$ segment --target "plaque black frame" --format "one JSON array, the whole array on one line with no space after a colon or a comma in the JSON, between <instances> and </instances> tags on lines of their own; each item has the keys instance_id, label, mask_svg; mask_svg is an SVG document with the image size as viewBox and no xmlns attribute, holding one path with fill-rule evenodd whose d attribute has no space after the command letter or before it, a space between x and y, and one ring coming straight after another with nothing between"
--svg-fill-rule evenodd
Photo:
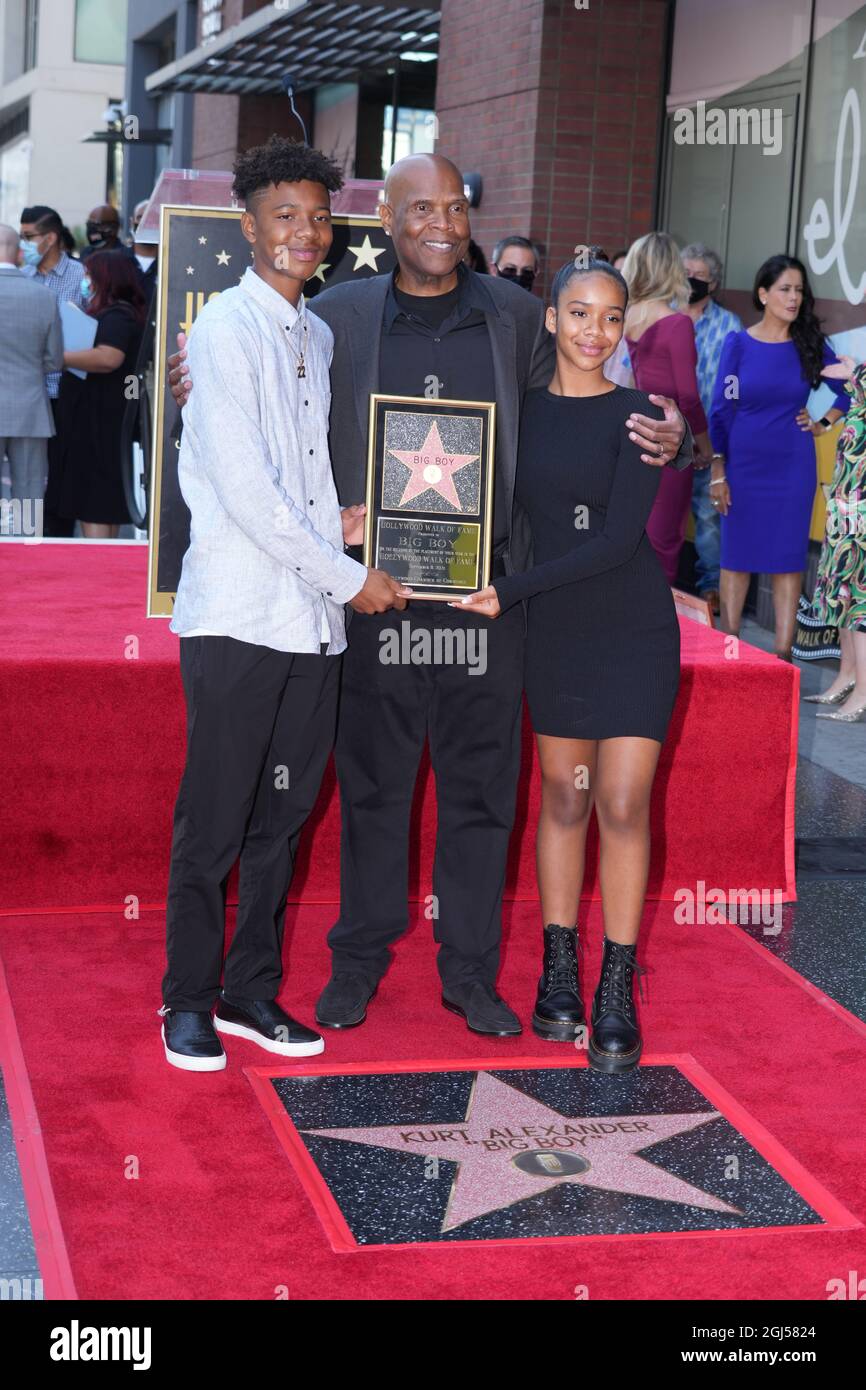
<instances>
[{"instance_id":1,"label":"plaque black frame","mask_svg":"<svg viewBox=\"0 0 866 1390\"><path fill-rule=\"evenodd\" d=\"M363 548L364 564L390 571L387 562L378 560L380 525L383 520L421 523L427 527L446 526L458 520L465 525L478 528L478 558L474 583L420 583L407 577L405 581L417 599L449 602L488 586L490 578L492 550L493 490L496 406L494 402L400 396L374 393L370 396L366 493L366 509ZM477 416L481 422L480 469L479 510L448 513L423 509L397 508L383 504L383 484L386 419L391 412L425 416Z\"/></svg>"}]
</instances>

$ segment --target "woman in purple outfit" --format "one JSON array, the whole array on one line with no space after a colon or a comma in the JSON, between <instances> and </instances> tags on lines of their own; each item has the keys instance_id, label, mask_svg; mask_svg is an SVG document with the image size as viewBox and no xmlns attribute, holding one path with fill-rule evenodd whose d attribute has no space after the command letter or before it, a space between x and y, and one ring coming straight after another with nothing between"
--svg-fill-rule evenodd
<instances>
[{"instance_id":1,"label":"woman in purple outfit","mask_svg":"<svg viewBox=\"0 0 866 1390\"><path fill-rule=\"evenodd\" d=\"M709 492L721 515L721 625L725 632L737 635L752 573L772 575L775 622L775 653L789 661L808 545L809 527L817 483L816 454L804 408L810 392L820 383L822 367L836 361L814 313L814 301L805 268L797 258L777 254L766 261L757 273L752 301L763 316L752 328L728 335L723 346L710 415L710 433L715 448ZM816 428L825 429L848 410L848 397L841 394Z\"/></svg>"},{"instance_id":2,"label":"woman in purple outfit","mask_svg":"<svg viewBox=\"0 0 866 1390\"><path fill-rule=\"evenodd\" d=\"M629 303L624 334L637 387L644 392L672 396L692 430L698 455L708 461L711 449L696 376L697 359L693 321L680 307L688 303L690 290L679 249L672 237L662 232L651 232L634 243L627 254L622 272L629 286ZM692 468L681 471L663 470L658 493L646 530L670 585L674 585L691 502Z\"/></svg>"}]
</instances>

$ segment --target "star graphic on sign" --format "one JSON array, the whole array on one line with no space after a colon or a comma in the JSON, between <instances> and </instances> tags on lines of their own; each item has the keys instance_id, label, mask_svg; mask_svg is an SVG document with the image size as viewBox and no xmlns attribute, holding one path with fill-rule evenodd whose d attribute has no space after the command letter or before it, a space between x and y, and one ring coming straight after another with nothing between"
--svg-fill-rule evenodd
<instances>
[{"instance_id":1,"label":"star graphic on sign","mask_svg":"<svg viewBox=\"0 0 866 1390\"><path fill-rule=\"evenodd\" d=\"M198 238L198 243L201 245L207 245L207 237L203 235Z\"/></svg>"},{"instance_id":2,"label":"star graphic on sign","mask_svg":"<svg viewBox=\"0 0 866 1390\"><path fill-rule=\"evenodd\" d=\"M742 1215L738 1209L639 1156L639 1151L672 1136L692 1130L720 1116L716 1110L695 1113L567 1117L484 1071L477 1073L465 1118L414 1130L410 1124L375 1127L305 1130L316 1136L392 1150L421 1157L440 1159L457 1164L441 1229L443 1234L486 1214L532 1198L559 1183L682 1204L731 1215ZM517 1140L520 1147L510 1147L508 1140Z\"/></svg>"},{"instance_id":3,"label":"star graphic on sign","mask_svg":"<svg viewBox=\"0 0 866 1390\"><path fill-rule=\"evenodd\" d=\"M187 275L191 275L194 274L194 266L187 266L186 271Z\"/></svg>"},{"instance_id":4,"label":"star graphic on sign","mask_svg":"<svg viewBox=\"0 0 866 1390\"><path fill-rule=\"evenodd\" d=\"M363 241L360 246L348 246L347 250L355 255L356 259L353 268L353 272L365 266L371 268L374 272L378 270L376 258L385 253L385 248L374 249L370 239L369 234L365 234Z\"/></svg>"},{"instance_id":5,"label":"star graphic on sign","mask_svg":"<svg viewBox=\"0 0 866 1390\"><path fill-rule=\"evenodd\" d=\"M411 471L398 506L402 506L431 488L452 504L455 510L462 511L462 506L453 481L453 474L479 458L480 454L449 454L445 452L439 432L438 422L434 420L422 445L418 451L389 448L388 452Z\"/></svg>"},{"instance_id":6,"label":"star graphic on sign","mask_svg":"<svg viewBox=\"0 0 866 1390\"><path fill-rule=\"evenodd\" d=\"M320 281L324 282L326 271L331 268L331 263L322 262L309 280L319 279Z\"/></svg>"},{"instance_id":7,"label":"star graphic on sign","mask_svg":"<svg viewBox=\"0 0 866 1390\"><path fill-rule=\"evenodd\" d=\"M219 265L227 266L231 258L231 255L223 250L215 256Z\"/></svg>"}]
</instances>

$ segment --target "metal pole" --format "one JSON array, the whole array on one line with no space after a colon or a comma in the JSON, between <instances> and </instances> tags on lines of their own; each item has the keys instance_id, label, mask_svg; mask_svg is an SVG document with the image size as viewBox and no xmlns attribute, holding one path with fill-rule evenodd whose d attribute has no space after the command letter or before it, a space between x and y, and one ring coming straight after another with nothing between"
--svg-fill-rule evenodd
<instances>
[{"instance_id":1,"label":"metal pole","mask_svg":"<svg viewBox=\"0 0 866 1390\"><path fill-rule=\"evenodd\" d=\"M396 148L398 117L398 110L400 91L400 60L398 56L394 70L392 86L392 113L390 165L394 164L396 160Z\"/></svg>"}]
</instances>

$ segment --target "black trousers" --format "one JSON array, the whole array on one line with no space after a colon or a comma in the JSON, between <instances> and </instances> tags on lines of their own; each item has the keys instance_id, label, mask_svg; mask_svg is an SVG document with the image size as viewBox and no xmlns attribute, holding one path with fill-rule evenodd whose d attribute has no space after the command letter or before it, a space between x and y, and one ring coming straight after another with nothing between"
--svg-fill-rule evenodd
<instances>
[{"instance_id":1,"label":"black trousers","mask_svg":"<svg viewBox=\"0 0 866 1390\"><path fill-rule=\"evenodd\" d=\"M409 819L414 786L426 737L436 783L438 822L431 910L441 978L448 987L476 981L493 984L499 968L502 896L520 763L524 623L521 605L492 622L452 609L415 602L404 612L352 617L344 659L336 754L342 813L340 917L328 936L335 970L352 970L372 982L381 977L390 959L389 947L408 926ZM484 674L470 674L472 666L435 660L436 628L476 633L486 644ZM385 661L396 640L403 654L423 651L425 630L435 658L428 661Z\"/></svg>"},{"instance_id":2,"label":"black trousers","mask_svg":"<svg viewBox=\"0 0 866 1390\"><path fill-rule=\"evenodd\" d=\"M176 804L167 909L167 971L163 983L164 1003L177 1010L208 1010L218 997L223 963L226 886L229 873L239 856L239 903L235 933L224 967L225 994L238 999L274 999L282 978L282 943L286 901L300 832L314 804L334 738L341 658L319 654L291 654L221 636L181 638L180 664L187 706L187 760Z\"/></svg>"},{"instance_id":3,"label":"black trousers","mask_svg":"<svg viewBox=\"0 0 866 1390\"><path fill-rule=\"evenodd\" d=\"M62 465L60 457L60 442L58 430L57 398L50 401L55 430L55 435L48 440L48 475L43 507L43 535L47 537L60 538L72 538L77 521L60 516L57 510L60 495L62 479Z\"/></svg>"}]
</instances>

